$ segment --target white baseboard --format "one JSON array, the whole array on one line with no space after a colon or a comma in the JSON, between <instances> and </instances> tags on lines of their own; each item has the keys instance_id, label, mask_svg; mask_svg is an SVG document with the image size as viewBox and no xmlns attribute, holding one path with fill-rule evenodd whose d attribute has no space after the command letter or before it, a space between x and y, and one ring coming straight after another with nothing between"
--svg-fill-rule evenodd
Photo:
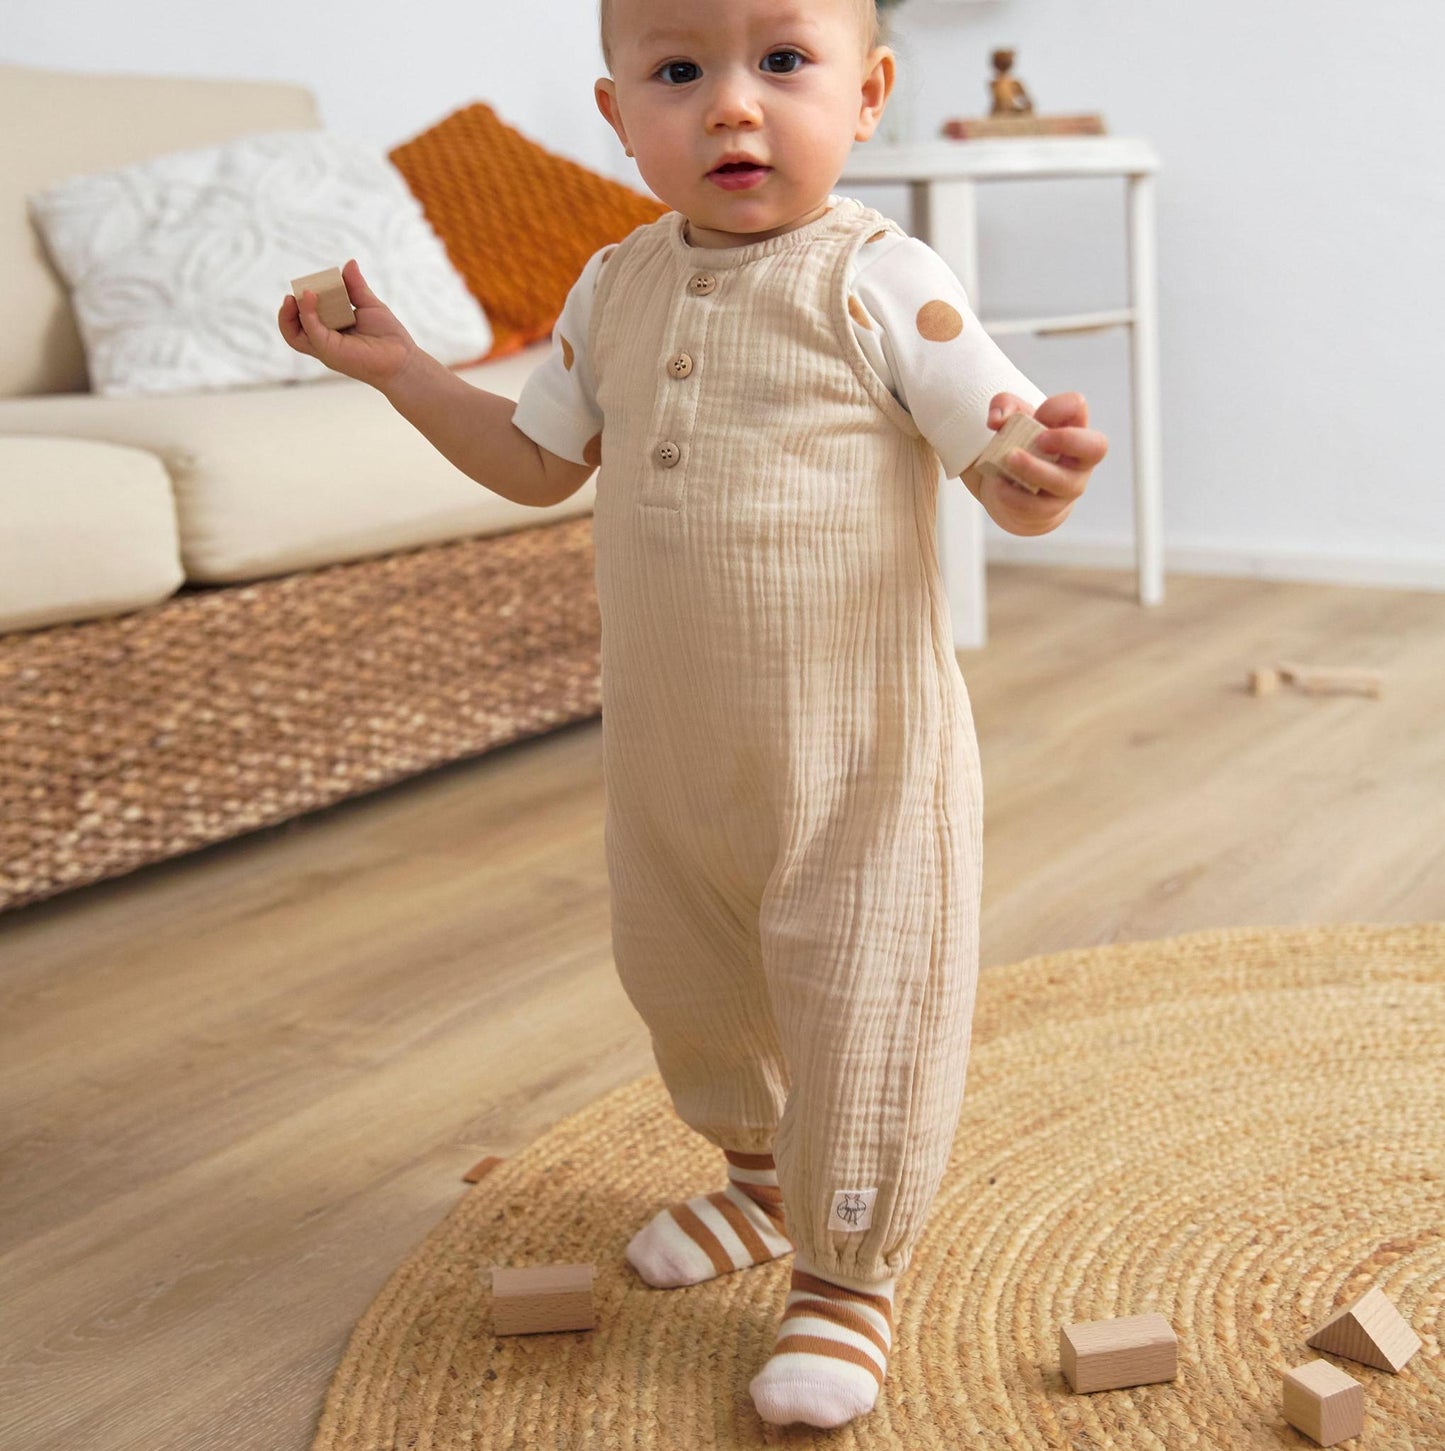
<instances>
[{"instance_id":1,"label":"white baseboard","mask_svg":"<svg viewBox=\"0 0 1445 1451\"><path fill-rule=\"evenodd\" d=\"M1168 573L1390 588L1445 592L1445 559L1425 557L1328 555L1316 552L1169 544L1165 552L1166 590ZM989 561L1049 564L1102 569L1134 569L1136 565L1132 539L1078 539L1026 538L1009 535L990 527L986 543L986 556Z\"/></svg>"}]
</instances>

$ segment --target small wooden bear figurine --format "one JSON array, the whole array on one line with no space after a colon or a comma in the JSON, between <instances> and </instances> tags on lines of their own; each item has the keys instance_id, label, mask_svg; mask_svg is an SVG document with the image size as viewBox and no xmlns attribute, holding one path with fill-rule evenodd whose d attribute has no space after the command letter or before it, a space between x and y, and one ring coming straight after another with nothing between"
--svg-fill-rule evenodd
<instances>
[{"instance_id":1,"label":"small wooden bear figurine","mask_svg":"<svg viewBox=\"0 0 1445 1451\"><path fill-rule=\"evenodd\" d=\"M1015 51L1011 49L998 49L993 52L991 59L996 73L990 83L992 98L991 116L1028 115L1033 114L1033 103L1021 81L1009 74L1015 58Z\"/></svg>"}]
</instances>

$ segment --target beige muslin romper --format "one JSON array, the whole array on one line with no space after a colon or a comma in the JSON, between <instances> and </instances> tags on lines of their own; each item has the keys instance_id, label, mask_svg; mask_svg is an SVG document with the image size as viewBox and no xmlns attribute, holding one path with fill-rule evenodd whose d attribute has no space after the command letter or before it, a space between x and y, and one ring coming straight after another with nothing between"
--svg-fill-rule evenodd
<instances>
[{"instance_id":1,"label":"beige muslin romper","mask_svg":"<svg viewBox=\"0 0 1445 1451\"><path fill-rule=\"evenodd\" d=\"M875 210L843 197L824 216L786 235L721 251L690 246L679 213L632 232L609 256L599 275L588 338L604 420L594 522L601 620L606 837L616 964L625 990L650 1029L659 1070L681 1119L721 1148L775 1151L790 1238L823 1272L872 1281L904 1271L942 1176L961 1107L976 979L981 850L981 781L970 703L955 657L934 540L938 456L866 360L849 327L845 278L850 252L899 228Z\"/></svg>"}]
</instances>

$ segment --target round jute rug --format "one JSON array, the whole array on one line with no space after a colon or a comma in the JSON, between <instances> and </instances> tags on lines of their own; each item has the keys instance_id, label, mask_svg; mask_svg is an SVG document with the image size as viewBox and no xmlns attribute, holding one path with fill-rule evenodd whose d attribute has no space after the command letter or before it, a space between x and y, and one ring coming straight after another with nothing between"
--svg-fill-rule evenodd
<instances>
[{"instance_id":1,"label":"round jute rug","mask_svg":"<svg viewBox=\"0 0 1445 1451\"><path fill-rule=\"evenodd\" d=\"M1055 955L985 972L980 982L966 1097L949 1169L897 1295L896 1336L887 1379L873 1413L833 1432L768 1426L757 1416L746 1386L769 1353L789 1280L790 1257L682 1290L653 1290L623 1260L626 1240L659 1207L723 1185L722 1155L678 1121L656 1075L618 1089L486 1175L396 1273L356 1328L327 1397L313 1451L537 1451L632 1448L679 1451L771 1445L930 1448L1156 1448L1160 1451L1311 1445L1281 1417L1282 1372L1320 1356L1304 1342L1338 1308L1379 1285L1424 1342L1399 1375L1326 1356L1365 1386L1365 1445L1373 1451L1445 1448L1445 1365L1440 1356L1445 1275L1445 925L1219 932ZM1179 1338L1174 1382L1074 1395L1059 1370L1061 1324L1149 1312L1165 1314ZM595 1267L596 1330L495 1338L491 1329L490 1267L590 1261Z\"/></svg>"}]
</instances>

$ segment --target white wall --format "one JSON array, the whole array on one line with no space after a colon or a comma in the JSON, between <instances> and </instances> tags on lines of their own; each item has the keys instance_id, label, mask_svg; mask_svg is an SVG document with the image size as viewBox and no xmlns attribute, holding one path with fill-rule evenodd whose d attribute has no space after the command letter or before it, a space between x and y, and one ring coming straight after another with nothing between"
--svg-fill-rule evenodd
<instances>
[{"instance_id":1,"label":"white wall","mask_svg":"<svg viewBox=\"0 0 1445 1451\"><path fill-rule=\"evenodd\" d=\"M988 50L1007 43L1019 49L1018 72L1043 112L1102 111L1112 133L1147 136L1162 155L1159 195L1165 526L1171 568L1445 588L1445 495L1431 415L1445 385L1439 272L1445 234L1445 90L1437 78L1445 41L1445 4L1428 0L1014 0L978 4L907 0L897 20L915 135L932 137L945 117L984 112ZM286 78L313 85L327 125L389 148L470 101L487 100L508 122L574 160L641 185L590 97L601 65L592 0L416 0L394 4L254 0L225 12L163 0L0 0L0 59L76 69ZM982 193L980 310L985 316L1125 305L1122 181L995 183ZM1085 500L1058 533L1026 544L992 532L992 548L1046 558L1125 563L1131 539L1127 337L1120 331L1074 338L1008 339L1008 350L1045 390L1081 389L1113 445ZM858 189L863 199L906 221L901 189Z\"/></svg>"},{"instance_id":2,"label":"white wall","mask_svg":"<svg viewBox=\"0 0 1445 1451\"><path fill-rule=\"evenodd\" d=\"M1002 0L994 5L948 6L905 4L913 52L928 59L914 108L922 134L934 134L945 116L983 108L979 61L995 43L1017 45L1017 69L1043 111L1102 111L1112 132L1147 136L1160 153L1159 216L1165 525L1170 562L1179 568L1445 587L1445 486L1422 421L1445 388L1439 265L1445 248L1445 90L1439 83L1445 12L1438 0L1102 0ZM1122 194L1114 183L1018 183L983 196L983 314L1124 304ZM1081 387L1111 438L1111 456L1069 523L1033 550L1098 549L1128 539L1127 343L1121 331L1087 338L1010 341L1009 351L1046 390Z\"/></svg>"}]
</instances>

